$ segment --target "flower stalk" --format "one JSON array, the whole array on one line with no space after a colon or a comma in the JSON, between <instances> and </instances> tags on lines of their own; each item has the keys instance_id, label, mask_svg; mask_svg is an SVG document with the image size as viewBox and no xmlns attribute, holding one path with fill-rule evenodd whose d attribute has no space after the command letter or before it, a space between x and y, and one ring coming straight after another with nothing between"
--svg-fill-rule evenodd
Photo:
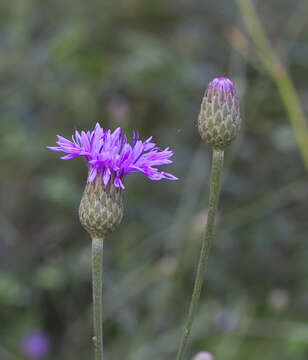
<instances>
[{"instance_id":1,"label":"flower stalk","mask_svg":"<svg viewBox=\"0 0 308 360\"><path fill-rule=\"evenodd\" d=\"M177 360L182 360L185 352L191 330L194 317L200 296L208 256L209 256L213 243L215 227L215 219L218 206L223 166L224 152L227 147L237 136L241 126L241 120L238 100L235 88L231 80L224 77L214 79L210 82L205 92L202 102L198 120L198 128L201 138L206 141L211 146L213 151L208 213L206 222L205 233L202 239L202 243L198 266L192 295L188 313L185 325L177 356Z\"/></svg>"},{"instance_id":2,"label":"flower stalk","mask_svg":"<svg viewBox=\"0 0 308 360\"><path fill-rule=\"evenodd\" d=\"M202 244L198 266L192 296L186 321L184 328L182 337L177 356L177 360L182 360L184 355L192 325L195 312L197 307L201 292L204 274L208 256L212 247L215 227L215 219L219 200L221 180L223 167L224 150L213 150L212 166L210 186L209 205L209 211L208 211L205 235L202 240Z\"/></svg>"},{"instance_id":3,"label":"flower stalk","mask_svg":"<svg viewBox=\"0 0 308 360\"><path fill-rule=\"evenodd\" d=\"M94 345L95 360L103 360L103 314L102 291L102 286L103 264L103 238L98 238L92 237L92 270L93 304L94 333L93 339Z\"/></svg>"},{"instance_id":4,"label":"flower stalk","mask_svg":"<svg viewBox=\"0 0 308 360\"><path fill-rule=\"evenodd\" d=\"M92 266L93 290L94 336L95 360L103 360L103 309L102 298L103 244L105 237L120 225L124 212L122 193L124 187L124 178L131 173L142 173L152 180L157 181L163 179L178 180L173 174L157 170L157 166L170 164L173 153L169 148L163 150L154 143L151 136L146 141L139 140L139 133L133 132L132 144L128 142L127 136L120 127L113 132L109 129L105 130L97 123L93 131L76 131L71 141L58 134L57 146L48 147L50 150L66 154L60 158L67 161L82 155L88 164L88 177L79 208L79 217L81 224L89 234L92 240Z\"/></svg>"}]
</instances>

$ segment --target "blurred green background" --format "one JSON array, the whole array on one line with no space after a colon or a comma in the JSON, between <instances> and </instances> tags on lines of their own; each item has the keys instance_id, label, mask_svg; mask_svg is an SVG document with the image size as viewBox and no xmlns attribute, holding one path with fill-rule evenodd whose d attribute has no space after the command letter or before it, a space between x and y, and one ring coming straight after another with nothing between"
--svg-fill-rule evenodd
<instances>
[{"instance_id":1,"label":"blurred green background","mask_svg":"<svg viewBox=\"0 0 308 360\"><path fill-rule=\"evenodd\" d=\"M126 180L124 221L121 226L105 243L104 281L104 307L105 358L111 360L174 359L189 303L207 208L211 150L199 138L196 122L206 84L214 77L227 76L233 80L240 95L242 116L244 124L241 138L227 150L222 197L219 209L217 241L208 265L204 287L186 358L191 359L197 351L208 350L219 360L308 360L308 260L307 227L308 195L305 121L296 101L298 96L306 114L308 101L308 2L283 0L253 1L271 46L260 34L254 18L245 7L251 0L184 1L120 0L112 2L96 0L5 0L0 2L0 160L0 360L27 360L22 344L31 333L43 332L50 342L50 349L44 360L92 359L92 333L90 251L90 239L79 223L77 210L87 176L85 165L81 159L65 162L46 149L46 145L55 145L57 133L69 138L75 125L80 129L92 129L98 120L103 127L115 128L121 126L129 133L138 128L144 139L152 135L158 144L175 150L174 163L165 169L181 179L176 182L153 182L140 175L130 175Z\"/></svg>"}]
</instances>

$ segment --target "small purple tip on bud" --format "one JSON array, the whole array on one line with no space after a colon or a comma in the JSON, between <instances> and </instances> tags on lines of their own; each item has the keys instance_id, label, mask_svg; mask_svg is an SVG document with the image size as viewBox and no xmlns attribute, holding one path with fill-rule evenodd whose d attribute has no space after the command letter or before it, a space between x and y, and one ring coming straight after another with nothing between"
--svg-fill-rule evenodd
<instances>
[{"instance_id":1,"label":"small purple tip on bud","mask_svg":"<svg viewBox=\"0 0 308 360\"><path fill-rule=\"evenodd\" d=\"M198 121L199 132L202 138L206 140L214 149L224 150L237 135L240 129L241 123L240 113L238 100L235 88L232 82L227 78L223 77L219 77L210 82L204 96L202 103Z\"/></svg>"},{"instance_id":2,"label":"small purple tip on bud","mask_svg":"<svg viewBox=\"0 0 308 360\"><path fill-rule=\"evenodd\" d=\"M227 78L223 77L219 77L214 79L210 82L206 91L208 92L209 91L217 92L219 94L224 94L224 96L227 96L228 93L232 94L234 96L236 93L235 88L231 80Z\"/></svg>"},{"instance_id":3,"label":"small purple tip on bud","mask_svg":"<svg viewBox=\"0 0 308 360\"><path fill-rule=\"evenodd\" d=\"M49 337L42 332L38 331L39 332L33 332L27 335L23 341L22 344L22 352L26 358L33 360L36 360L41 359L49 353L50 347L50 342Z\"/></svg>"},{"instance_id":4,"label":"small purple tip on bud","mask_svg":"<svg viewBox=\"0 0 308 360\"><path fill-rule=\"evenodd\" d=\"M214 360L214 358L212 354L206 351L203 351L198 353L194 356L193 360Z\"/></svg>"}]
</instances>

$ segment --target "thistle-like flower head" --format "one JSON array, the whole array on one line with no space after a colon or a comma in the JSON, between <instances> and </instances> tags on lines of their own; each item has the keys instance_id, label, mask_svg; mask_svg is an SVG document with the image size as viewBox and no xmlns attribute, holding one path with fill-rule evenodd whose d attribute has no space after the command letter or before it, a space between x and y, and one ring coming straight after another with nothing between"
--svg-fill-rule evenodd
<instances>
[{"instance_id":1,"label":"thistle-like flower head","mask_svg":"<svg viewBox=\"0 0 308 360\"><path fill-rule=\"evenodd\" d=\"M198 121L199 132L202 138L206 140L213 148L217 149L224 150L238 134L241 124L239 104L235 88L232 82L228 78L220 77L221 78L216 78L210 82L204 96L202 103Z\"/></svg>"},{"instance_id":2,"label":"thistle-like flower head","mask_svg":"<svg viewBox=\"0 0 308 360\"><path fill-rule=\"evenodd\" d=\"M59 135L56 147L47 147L53 151L62 152L68 154L60 158L64 160L69 160L82 155L86 160L90 169L87 182L92 183L97 176L101 176L105 186L112 180L115 186L124 189L123 179L127 174L137 172L145 174L149 179L154 180L168 179L169 180L177 180L176 177L168 173L158 171L157 166L172 163L170 158L174 153L168 148L162 150L156 146L151 137L144 141L140 141L138 132L133 134L132 145L128 143L126 134L123 134L120 127L113 132L109 129L105 130L97 123L93 131L82 131L79 133L76 129L71 141Z\"/></svg>"},{"instance_id":3,"label":"thistle-like flower head","mask_svg":"<svg viewBox=\"0 0 308 360\"><path fill-rule=\"evenodd\" d=\"M132 144L128 143L126 134L122 134L122 128L117 128L113 133L110 129L105 130L97 123L93 131L81 131L81 134L75 129L75 135L72 136L72 141L58 135L57 147L47 147L53 151L67 153L60 159L69 160L81 155L85 158L89 168L88 179L80 205L79 210L79 215L81 223L92 237L103 237L118 226L122 220L123 212L122 189L124 189L123 179L127 174L137 172L145 174L149 179L154 180L168 179L169 180L178 180L175 176L158 170L156 166L172 163L170 158L174 153L168 148L162 150L156 146L151 137L144 141L140 141L138 132L133 134Z\"/></svg>"}]
</instances>

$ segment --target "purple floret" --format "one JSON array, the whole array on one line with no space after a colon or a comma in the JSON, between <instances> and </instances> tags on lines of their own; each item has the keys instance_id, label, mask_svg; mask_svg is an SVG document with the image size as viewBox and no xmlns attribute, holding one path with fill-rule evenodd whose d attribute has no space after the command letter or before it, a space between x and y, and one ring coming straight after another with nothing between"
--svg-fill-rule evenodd
<instances>
[{"instance_id":1,"label":"purple floret","mask_svg":"<svg viewBox=\"0 0 308 360\"><path fill-rule=\"evenodd\" d=\"M106 186L112 177L115 186L124 189L123 179L128 173L139 172L145 174L149 179L154 180L168 179L169 180L177 180L177 178L171 174L158 171L157 166L173 163L170 158L174 153L168 148L162 150L153 143L151 137L144 141L139 140L139 132L133 134L132 145L128 144L126 134L122 134L122 130L119 126L113 133L110 129L105 130L97 123L93 131L81 131L81 134L75 129L75 135L72 136L72 141L68 140L61 136L57 135L58 139L56 147L48 147L50 150L60 152L67 153L60 159L69 160L79 156L84 156L90 168L88 178L88 182L92 183L97 176L102 176L103 182Z\"/></svg>"},{"instance_id":2,"label":"purple floret","mask_svg":"<svg viewBox=\"0 0 308 360\"><path fill-rule=\"evenodd\" d=\"M227 78L223 77L218 77L220 78L216 78L211 81L208 86L207 91L214 91L217 93L229 94L234 95L236 94L235 88L232 82L232 81Z\"/></svg>"}]
</instances>

